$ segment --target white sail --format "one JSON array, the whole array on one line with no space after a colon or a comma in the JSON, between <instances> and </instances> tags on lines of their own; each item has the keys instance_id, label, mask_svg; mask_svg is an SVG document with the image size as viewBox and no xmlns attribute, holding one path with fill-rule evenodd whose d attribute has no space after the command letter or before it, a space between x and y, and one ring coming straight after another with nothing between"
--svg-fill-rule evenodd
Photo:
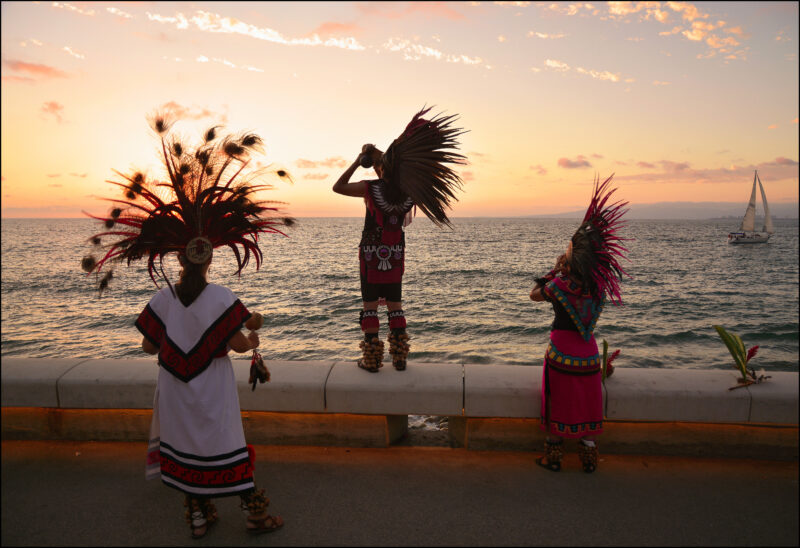
<instances>
[{"instance_id":1,"label":"white sail","mask_svg":"<svg viewBox=\"0 0 800 548\"><path fill-rule=\"evenodd\" d=\"M741 232L751 232L755 230L755 209L756 193L757 171L754 177L753 185L749 203L741 224L740 229Z\"/></svg>"},{"instance_id":2,"label":"white sail","mask_svg":"<svg viewBox=\"0 0 800 548\"><path fill-rule=\"evenodd\" d=\"M772 234L774 232L773 227L772 219L770 214L768 205L764 190L760 178L756 175L758 182L764 208L764 213L765 217L764 224L762 231Z\"/></svg>"}]
</instances>

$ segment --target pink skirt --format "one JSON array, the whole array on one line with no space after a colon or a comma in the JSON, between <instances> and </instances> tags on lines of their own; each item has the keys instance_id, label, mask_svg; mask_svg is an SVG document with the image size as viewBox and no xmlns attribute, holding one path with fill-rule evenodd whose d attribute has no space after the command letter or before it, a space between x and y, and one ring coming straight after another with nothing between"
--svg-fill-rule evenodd
<instances>
[{"instance_id":1,"label":"pink skirt","mask_svg":"<svg viewBox=\"0 0 800 548\"><path fill-rule=\"evenodd\" d=\"M550 336L550 341L544 361L542 387L541 428L550 435L559 437L578 438L600 434L603 430L603 415L601 359L593 335L587 342L577 332L565 330L552 330Z\"/></svg>"}]
</instances>

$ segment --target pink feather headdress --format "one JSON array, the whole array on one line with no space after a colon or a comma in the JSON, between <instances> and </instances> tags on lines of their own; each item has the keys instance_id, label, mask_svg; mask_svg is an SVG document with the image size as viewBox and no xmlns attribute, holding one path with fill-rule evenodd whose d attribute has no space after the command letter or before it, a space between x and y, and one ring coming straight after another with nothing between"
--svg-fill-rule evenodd
<instances>
[{"instance_id":1,"label":"pink feather headdress","mask_svg":"<svg viewBox=\"0 0 800 548\"><path fill-rule=\"evenodd\" d=\"M622 304L619 282L623 275L630 277L620 264L620 259L625 259L626 248L620 243L626 239L619 237L619 230L625 226L622 216L629 210L625 208L628 202L619 201L609 204L609 199L617 188L608 188L613 175L601 183L595 178L592 198L581 225L573 237L573 261L584 280L591 279L590 285L595 287L599 295L607 295L615 306Z\"/></svg>"}]
</instances>

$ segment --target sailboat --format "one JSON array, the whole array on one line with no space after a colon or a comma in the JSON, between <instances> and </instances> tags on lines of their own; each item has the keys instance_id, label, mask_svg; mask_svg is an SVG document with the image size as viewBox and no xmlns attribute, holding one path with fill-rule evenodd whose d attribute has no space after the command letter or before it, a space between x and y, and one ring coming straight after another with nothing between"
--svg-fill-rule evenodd
<instances>
[{"instance_id":1,"label":"sailboat","mask_svg":"<svg viewBox=\"0 0 800 548\"><path fill-rule=\"evenodd\" d=\"M729 233L728 238L728 243L733 244L756 243L766 243L774 232L773 225L763 186L756 170L755 173L750 199L744 216L738 232ZM760 232L755 232L756 183L758 183L764 208L764 225Z\"/></svg>"}]
</instances>

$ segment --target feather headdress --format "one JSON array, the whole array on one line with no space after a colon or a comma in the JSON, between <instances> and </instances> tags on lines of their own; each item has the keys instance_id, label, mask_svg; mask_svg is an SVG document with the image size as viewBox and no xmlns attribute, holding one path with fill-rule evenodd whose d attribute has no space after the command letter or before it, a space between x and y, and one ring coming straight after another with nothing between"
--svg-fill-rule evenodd
<instances>
[{"instance_id":1,"label":"feather headdress","mask_svg":"<svg viewBox=\"0 0 800 548\"><path fill-rule=\"evenodd\" d=\"M427 107L416 113L401 135L388 147L381 160L386 177L390 182L396 184L437 226L450 225L445 209L450 207L451 200L457 200L453 191L461 188L462 182L459 176L448 164L466 164L465 156L452 151L459 146L457 137L466 132L459 128L453 128L452 124L458 115L443 116L439 114L429 119L423 118L433 107Z\"/></svg>"},{"instance_id":2,"label":"feather headdress","mask_svg":"<svg viewBox=\"0 0 800 548\"><path fill-rule=\"evenodd\" d=\"M615 305L622 304L619 283L623 275L628 275L618 261L624 259L627 249L619 243L624 240L617 232L626 225L622 217L628 210L624 209L628 202L618 201L610 204L609 199L616 189L610 189L609 184L614 174L601 183L595 178L592 198L581 225L572 237L573 245L571 267L598 295L607 295Z\"/></svg>"},{"instance_id":3,"label":"feather headdress","mask_svg":"<svg viewBox=\"0 0 800 548\"><path fill-rule=\"evenodd\" d=\"M252 184L258 173L243 179L243 171L249 162L250 152L262 150L262 139L254 133L219 136L218 125L206 131L200 144L193 150L186 149L179 139L169 135L175 120L168 114L153 114L148 122L159 137L167 181L148 180L142 172L126 174L113 170L122 180L108 182L121 188L125 199L106 199L115 205L106 217L85 214L102 222L107 230L91 237L90 241L104 254L99 261L91 254L83 258L82 267L87 273L98 272L105 266L124 261L131 262L146 258L150 277L158 288L157 278L162 278L172 287L163 269L163 259L167 254L176 253L196 264L203 264L211 257L212 249L224 246L231 248L235 256L240 274L253 255L258 270L264 258L258 244L258 233L284 233L277 227L292 224L293 219L280 215L280 202L255 201L255 193L272 187L266 184ZM100 292L104 290L113 276L113 270L109 267L99 283ZM281 179L290 177L284 170L273 170Z\"/></svg>"}]
</instances>

